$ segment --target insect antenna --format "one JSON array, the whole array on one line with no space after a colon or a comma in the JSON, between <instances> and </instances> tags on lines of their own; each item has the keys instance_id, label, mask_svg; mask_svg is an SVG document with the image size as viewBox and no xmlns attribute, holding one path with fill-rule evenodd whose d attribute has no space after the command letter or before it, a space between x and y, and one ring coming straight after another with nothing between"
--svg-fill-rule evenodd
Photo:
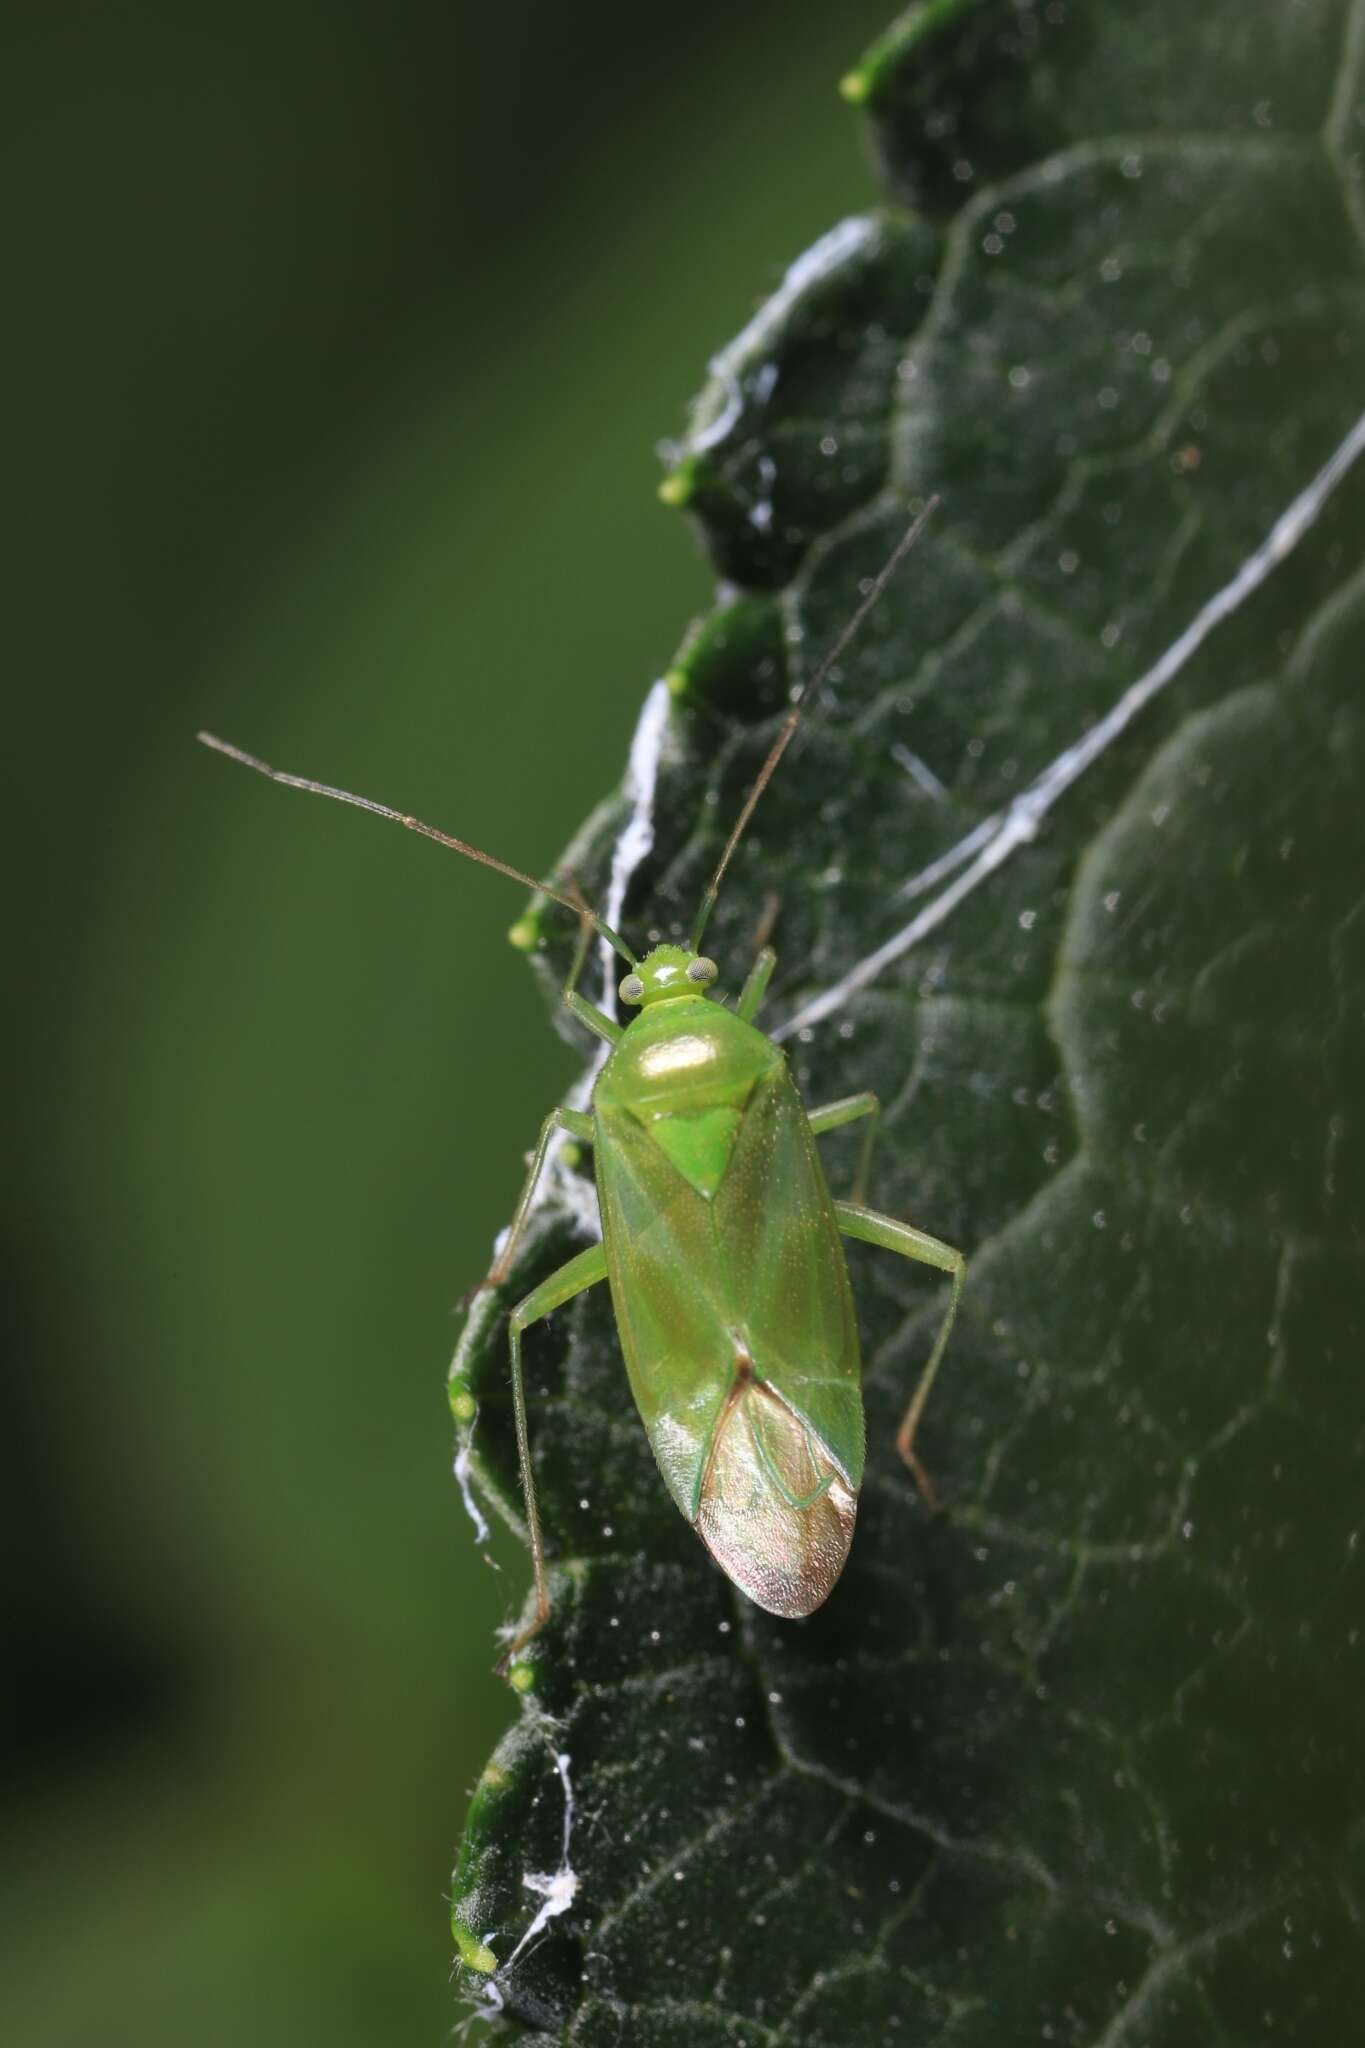
<instances>
[{"instance_id":1,"label":"insect antenna","mask_svg":"<svg viewBox=\"0 0 1365 2048\"><path fill-rule=\"evenodd\" d=\"M900 564L912 548L939 502L937 494L930 497L891 553L867 593L818 666L812 678L802 686L792 702L776 738L749 791L703 896L689 943L689 950L696 952L732 856L767 785L796 730L805 707L858 632L870 611L874 608Z\"/></svg>"},{"instance_id":2,"label":"insect antenna","mask_svg":"<svg viewBox=\"0 0 1365 2048\"><path fill-rule=\"evenodd\" d=\"M197 735L198 742L276 783L329 798L370 812L430 839L500 873L557 902L604 938L633 968L639 960L622 938L588 907L576 889L570 895L481 850L414 817L360 795L277 769L210 733L201 731Z\"/></svg>"}]
</instances>

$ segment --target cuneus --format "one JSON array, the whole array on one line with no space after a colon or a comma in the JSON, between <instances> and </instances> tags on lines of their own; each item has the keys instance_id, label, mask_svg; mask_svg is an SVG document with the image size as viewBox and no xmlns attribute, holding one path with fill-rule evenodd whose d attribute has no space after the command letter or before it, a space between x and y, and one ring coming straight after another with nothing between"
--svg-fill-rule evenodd
<instances>
[{"instance_id":1,"label":"cuneus","mask_svg":"<svg viewBox=\"0 0 1365 2048\"><path fill-rule=\"evenodd\" d=\"M524 1331L586 1290L607 1281L630 1386L668 1492L720 1567L750 1600L779 1617L804 1617L823 1604L842 1571L852 1540L866 1452L857 1325L842 1239L854 1237L949 1275L947 1307L897 1433L898 1451L931 1502L933 1492L914 1452L915 1433L949 1337L966 1269L959 1251L864 1201L880 1105L870 1090L808 1110L799 1098L784 1055L756 1023L776 954L759 949L733 1008L713 1000L719 969L699 948L732 854L812 695L860 626L932 511L932 499L898 545L805 690L793 702L722 851L686 945L658 945L642 959L582 901L418 820L356 795L278 771L205 733L204 743L276 781L375 811L518 880L576 912L583 931L562 1000L610 1049L585 1112L556 1107L544 1121L510 1228L480 1289L505 1290L556 1132L592 1147L603 1235L511 1307L509 1333L515 1424L534 1577L534 1616L508 1642L499 1669L516 1659L549 1616L550 1600L529 1436L522 1358ZM576 988L590 933L606 939L628 966L617 993L634 1015L621 1027ZM815 1139L860 1118L867 1126L851 1200L831 1195ZM477 1411L466 1368L468 1325L451 1369L451 1405L466 1429Z\"/></svg>"}]
</instances>

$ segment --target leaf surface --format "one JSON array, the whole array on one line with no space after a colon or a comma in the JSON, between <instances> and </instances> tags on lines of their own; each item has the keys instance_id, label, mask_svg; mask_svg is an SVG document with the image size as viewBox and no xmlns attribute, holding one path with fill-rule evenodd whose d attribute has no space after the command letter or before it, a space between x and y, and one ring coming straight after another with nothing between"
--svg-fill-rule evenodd
<instances>
[{"instance_id":1,"label":"leaf surface","mask_svg":"<svg viewBox=\"0 0 1365 2048\"><path fill-rule=\"evenodd\" d=\"M871 1198L968 1252L964 1309L918 1444L947 1504L931 1519L895 1455L892 1436L943 1303L934 1278L862 1246L850 1252L864 1345L870 1462L851 1561L827 1606L804 1625L772 1621L730 1591L664 1493L629 1398L602 1288L527 1336L534 1453L555 1595L520 1716L477 1789L454 1883L465 1991L557 2040L606 2048L1067 2044L1336 2043L1365 2000L1365 1613L1360 1534L1365 1515L1365 976L1364 435L1365 9L1338 1L940 1L911 10L844 86L868 106L893 203L830 232L714 366L671 475L725 580L644 712L627 785L587 823L567 864L632 937L681 936L791 688L809 675L924 497L944 497L923 541L824 688L755 818L706 939L735 990L767 915L781 956L767 1007L808 1105L873 1086L886 1109ZM478 1389L474 1473L501 1512L519 1517L501 1309L590 1239L591 1186L560 1163L505 1298L474 1307L460 1354ZM569 920L542 905L537 963L553 991L568 967ZM836 1190L852 1177L857 1130L822 1140Z\"/></svg>"}]
</instances>

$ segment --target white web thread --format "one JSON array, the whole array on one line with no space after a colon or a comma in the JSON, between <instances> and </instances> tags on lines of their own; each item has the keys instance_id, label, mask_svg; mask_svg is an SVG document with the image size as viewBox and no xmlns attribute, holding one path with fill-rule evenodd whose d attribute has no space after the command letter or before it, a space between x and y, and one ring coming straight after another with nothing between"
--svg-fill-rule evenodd
<instances>
[{"instance_id":1,"label":"white web thread","mask_svg":"<svg viewBox=\"0 0 1365 2048\"><path fill-rule=\"evenodd\" d=\"M570 1754L555 1751L554 1762L564 1792L564 1809L561 1854L558 1869L553 1873L523 1873L522 1886L541 1898L542 1902L531 1922L505 1963L499 1966L500 1973L510 1970L522 1953L551 1920L567 1911L576 1897L580 1881L570 1864L570 1850L575 1804L570 1775ZM502 2009L504 2001L496 1985L490 1979L485 1990L497 2009ZM484 1937L486 1947L491 1937Z\"/></svg>"},{"instance_id":2,"label":"white web thread","mask_svg":"<svg viewBox=\"0 0 1365 2048\"><path fill-rule=\"evenodd\" d=\"M1250 597L1299 543L1365 447L1365 414L1361 415L1323 467L1276 521L1263 543L1247 557L1232 579L1204 604L1191 622L1145 674L1125 690L1107 714L1060 756L1004 811L985 820L904 886L899 894L912 898L927 892L943 876L970 863L905 926L771 1033L778 1042L825 1019L948 918L954 909L1023 844L1034 837L1042 820L1064 793L1182 669L1216 627Z\"/></svg>"},{"instance_id":3,"label":"white web thread","mask_svg":"<svg viewBox=\"0 0 1365 2048\"><path fill-rule=\"evenodd\" d=\"M632 805L631 813L616 842L602 917L614 929L618 928L628 886L637 870L652 849L655 835L653 809L671 698L667 683L658 679L648 693L632 738L624 786ZM610 1017L616 1016L616 955L605 940L598 949L603 968L603 1008Z\"/></svg>"},{"instance_id":4,"label":"white web thread","mask_svg":"<svg viewBox=\"0 0 1365 2048\"><path fill-rule=\"evenodd\" d=\"M604 922L617 929L629 883L654 844L654 806L659 766L667 731L670 694L666 683L658 679L648 692L632 737L623 787L632 809L614 845L606 895L600 913ZM553 1194L588 1237L601 1239L600 1219L592 1182L565 1169L559 1157L569 1135L560 1129L552 1135L543 1172L529 1212L534 1215ZM595 1082L611 1048L598 1040L591 1063L566 1096L567 1107L586 1111ZM620 970L617 956L607 940L599 941L599 956L602 968L601 1009L609 1018L616 1018L616 981ZM494 1240L494 1258L500 1256L508 1235L505 1227Z\"/></svg>"},{"instance_id":5,"label":"white web thread","mask_svg":"<svg viewBox=\"0 0 1365 2048\"><path fill-rule=\"evenodd\" d=\"M471 1423L461 1434L460 1446L454 1461L453 1470L465 1509L474 1527L475 1544L483 1551L489 1540L490 1534L489 1526L479 1507L472 1490L470 1476L473 1424ZM490 1565L494 1561L488 1558Z\"/></svg>"},{"instance_id":6,"label":"white web thread","mask_svg":"<svg viewBox=\"0 0 1365 2048\"><path fill-rule=\"evenodd\" d=\"M615 843L602 915L604 922L617 930L630 881L654 845L654 803L671 699L667 684L657 679L648 692L632 738L623 786L632 809ZM537 1209L550 1193L552 1174L554 1193L571 1211L585 1234L601 1239L601 1223L592 1183L581 1175L564 1170L558 1159L566 1134L556 1133L534 1205ZM608 941L598 942L603 982L599 1006L609 1018L616 1019L616 982L620 970L618 958ZM587 1110L597 1076L611 1051L605 1042L598 1040L590 1066L569 1093L568 1107Z\"/></svg>"},{"instance_id":7,"label":"white web thread","mask_svg":"<svg viewBox=\"0 0 1365 2048\"><path fill-rule=\"evenodd\" d=\"M745 366L764 353L804 294L852 262L858 254L876 248L881 233L874 219L855 215L835 225L788 268L780 285L733 341L710 361L708 370L723 399L716 416L706 425L694 425L689 436L691 452L704 452L724 440L743 410L741 375ZM758 372L760 381L755 397L765 403L773 385L766 365Z\"/></svg>"}]
</instances>

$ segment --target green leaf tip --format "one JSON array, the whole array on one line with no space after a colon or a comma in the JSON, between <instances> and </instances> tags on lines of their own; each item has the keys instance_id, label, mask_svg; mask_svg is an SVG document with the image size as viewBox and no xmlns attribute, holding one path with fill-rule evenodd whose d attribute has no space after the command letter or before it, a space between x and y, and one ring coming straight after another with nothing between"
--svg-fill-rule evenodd
<instances>
[{"instance_id":1,"label":"green leaf tip","mask_svg":"<svg viewBox=\"0 0 1365 2048\"><path fill-rule=\"evenodd\" d=\"M466 1385L458 1382L452 1382L449 1391L449 1403L452 1415L456 1423L467 1424L472 1423L477 1415L477 1403Z\"/></svg>"},{"instance_id":2,"label":"green leaf tip","mask_svg":"<svg viewBox=\"0 0 1365 2048\"><path fill-rule=\"evenodd\" d=\"M941 35L957 33L964 22L996 0L916 0L871 44L858 64L839 81L840 95L851 104L866 108L883 93L893 76L908 59L921 57Z\"/></svg>"},{"instance_id":3,"label":"green leaf tip","mask_svg":"<svg viewBox=\"0 0 1365 2048\"><path fill-rule=\"evenodd\" d=\"M492 1975L498 1969L498 1958L483 1942L480 1938L472 1934L457 1921L452 1921L452 1930L461 1963L466 1967L481 1974Z\"/></svg>"}]
</instances>

